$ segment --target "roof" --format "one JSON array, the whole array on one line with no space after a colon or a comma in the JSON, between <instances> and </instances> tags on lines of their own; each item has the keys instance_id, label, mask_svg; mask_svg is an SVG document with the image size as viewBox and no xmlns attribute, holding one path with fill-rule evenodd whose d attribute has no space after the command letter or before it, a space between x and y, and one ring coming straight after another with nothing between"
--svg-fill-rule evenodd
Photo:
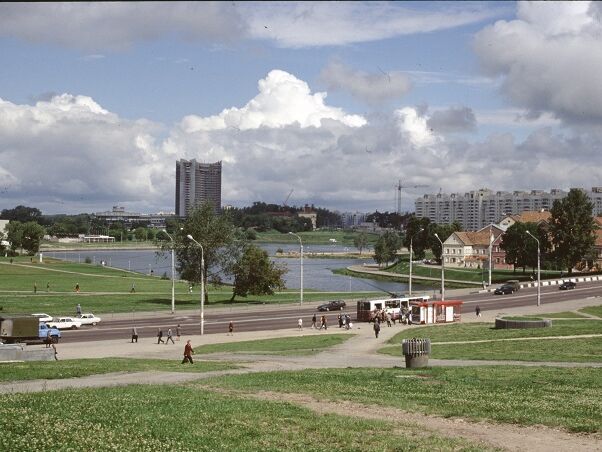
<instances>
[{"instance_id":1,"label":"roof","mask_svg":"<svg viewBox=\"0 0 602 452\"><path fill-rule=\"evenodd\" d=\"M595 246L598 247L602 247L602 229L599 229L595 231L596 238L595 239Z\"/></svg>"},{"instance_id":2,"label":"roof","mask_svg":"<svg viewBox=\"0 0 602 452\"><path fill-rule=\"evenodd\" d=\"M523 223L534 222L532 223L548 222L551 217L551 213L548 211L525 211L520 214L516 215L511 215L511 217L514 221Z\"/></svg>"},{"instance_id":3,"label":"roof","mask_svg":"<svg viewBox=\"0 0 602 452\"><path fill-rule=\"evenodd\" d=\"M594 220L597 225L597 226L602 228L602 216L596 216L598 217L594 217Z\"/></svg>"},{"instance_id":4,"label":"roof","mask_svg":"<svg viewBox=\"0 0 602 452\"><path fill-rule=\"evenodd\" d=\"M489 231L471 232L467 231L463 232L455 232L456 235L461 242L465 245L479 245L488 247L490 239ZM495 238L495 231L494 236Z\"/></svg>"}]
</instances>

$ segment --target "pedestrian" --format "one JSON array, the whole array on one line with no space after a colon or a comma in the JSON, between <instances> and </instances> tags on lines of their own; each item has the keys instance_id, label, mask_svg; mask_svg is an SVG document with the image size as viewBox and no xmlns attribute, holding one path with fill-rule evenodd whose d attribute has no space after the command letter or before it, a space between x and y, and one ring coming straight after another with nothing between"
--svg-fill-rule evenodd
<instances>
[{"instance_id":1,"label":"pedestrian","mask_svg":"<svg viewBox=\"0 0 602 452\"><path fill-rule=\"evenodd\" d=\"M172 344L176 344L175 343L172 336L172 331L170 327L167 332L167 338L165 342L166 346L171 339L172 343Z\"/></svg>"},{"instance_id":2,"label":"pedestrian","mask_svg":"<svg viewBox=\"0 0 602 452\"><path fill-rule=\"evenodd\" d=\"M302 328L302 322L303 324L302 318L299 318L298 321L298 328L301 332Z\"/></svg>"},{"instance_id":3,"label":"pedestrian","mask_svg":"<svg viewBox=\"0 0 602 452\"><path fill-rule=\"evenodd\" d=\"M75 290L76 293L80 293L80 288L79 283L76 283Z\"/></svg>"},{"instance_id":4,"label":"pedestrian","mask_svg":"<svg viewBox=\"0 0 602 452\"><path fill-rule=\"evenodd\" d=\"M76 316L81 316L82 312L81 305L78 303L76 307Z\"/></svg>"},{"instance_id":5,"label":"pedestrian","mask_svg":"<svg viewBox=\"0 0 602 452\"><path fill-rule=\"evenodd\" d=\"M176 327L176 341L180 341L181 333L181 326L179 323Z\"/></svg>"},{"instance_id":6,"label":"pedestrian","mask_svg":"<svg viewBox=\"0 0 602 452\"><path fill-rule=\"evenodd\" d=\"M34 294L38 293L37 292L37 284L38 283L34 282Z\"/></svg>"},{"instance_id":7,"label":"pedestrian","mask_svg":"<svg viewBox=\"0 0 602 452\"><path fill-rule=\"evenodd\" d=\"M342 328L343 324L343 319L340 313L337 317L339 326L339 328Z\"/></svg>"},{"instance_id":8,"label":"pedestrian","mask_svg":"<svg viewBox=\"0 0 602 452\"><path fill-rule=\"evenodd\" d=\"M191 285L189 285L189 293L192 293L193 291L193 286Z\"/></svg>"},{"instance_id":9,"label":"pedestrian","mask_svg":"<svg viewBox=\"0 0 602 452\"><path fill-rule=\"evenodd\" d=\"M312 317L312 328L316 329L317 327L317 323L316 325L317 320L315 312Z\"/></svg>"},{"instance_id":10,"label":"pedestrian","mask_svg":"<svg viewBox=\"0 0 602 452\"><path fill-rule=\"evenodd\" d=\"M53 342L51 345L52 349L53 347L55 361L58 361L58 355L57 357L58 353L56 347L56 346Z\"/></svg>"},{"instance_id":11,"label":"pedestrian","mask_svg":"<svg viewBox=\"0 0 602 452\"><path fill-rule=\"evenodd\" d=\"M159 327L157 335L158 339L158 340L157 344L164 343L164 340L162 339L163 335L163 332Z\"/></svg>"},{"instance_id":12,"label":"pedestrian","mask_svg":"<svg viewBox=\"0 0 602 452\"><path fill-rule=\"evenodd\" d=\"M391 324L391 317L390 313L387 312L386 314L386 318L387 326L389 327L393 326Z\"/></svg>"},{"instance_id":13,"label":"pedestrian","mask_svg":"<svg viewBox=\"0 0 602 452\"><path fill-rule=\"evenodd\" d=\"M191 340L187 340L184 351L184 360L183 358L182 364L186 363L187 361L191 364L193 364L192 354L194 354L194 351L191 344Z\"/></svg>"},{"instance_id":14,"label":"pedestrian","mask_svg":"<svg viewBox=\"0 0 602 452\"><path fill-rule=\"evenodd\" d=\"M231 322L230 320L228 327L228 335L233 336L234 325L232 320Z\"/></svg>"},{"instance_id":15,"label":"pedestrian","mask_svg":"<svg viewBox=\"0 0 602 452\"><path fill-rule=\"evenodd\" d=\"M326 329L327 331L327 321L326 316L322 315L321 318L321 325L319 329L321 330L323 327L325 331Z\"/></svg>"},{"instance_id":16,"label":"pedestrian","mask_svg":"<svg viewBox=\"0 0 602 452\"><path fill-rule=\"evenodd\" d=\"M375 320L373 328L374 329L375 337L378 339L379 334L380 330L380 324L377 320L376 322Z\"/></svg>"},{"instance_id":17,"label":"pedestrian","mask_svg":"<svg viewBox=\"0 0 602 452\"><path fill-rule=\"evenodd\" d=\"M347 314L345 316L345 326L348 331L350 329L351 321L350 316L351 315Z\"/></svg>"},{"instance_id":18,"label":"pedestrian","mask_svg":"<svg viewBox=\"0 0 602 452\"><path fill-rule=\"evenodd\" d=\"M138 337L137 328L135 327L132 328L131 343L134 343L134 340L137 344L138 340Z\"/></svg>"},{"instance_id":19,"label":"pedestrian","mask_svg":"<svg viewBox=\"0 0 602 452\"><path fill-rule=\"evenodd\" d=\"M46 289L48 293L50 290L50 282L47 282L47 284Z\"/></svg>"},{"instance_id":20,"label":"pedestrian","mask_svg":"<svg viewBox=\"0 0 602 452\"><path fill-rule=\"evenodd\" d=\"M47 335L44 341L46 348L50 348L52 344L52 337L49 330L48 332L47 330Z\"/></svg>"},{"instance_id":21,"label":"pedestrian","mask_svg":"<svg viewBox=\"0 0 602 452\"><path fill-rule=\"evenodd\" d=\"M135 283L132 283L132 284L131 288L130 293L134 293L136 292L135 287Z\"/></svg>"},{"instance_id":22,"label":"pedestrian","mask_svg":"<svg viewBox=\"0 0 602 452\"><path fill-rule=\"evenodd\" d=\"M481 317L481 309L479 305L476 305L475 310L475 312L477 317Z\"/></svg>"}]
</instances>

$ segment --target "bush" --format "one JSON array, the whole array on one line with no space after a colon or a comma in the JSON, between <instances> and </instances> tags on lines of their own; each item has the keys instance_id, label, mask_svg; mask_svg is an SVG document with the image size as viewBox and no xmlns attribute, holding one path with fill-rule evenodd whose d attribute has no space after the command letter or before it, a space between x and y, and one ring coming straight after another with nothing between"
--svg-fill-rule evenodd
<instances>
[{"instance_id":1,"label":"bush","mask_svg":"<svg viewBox=\"0 0 602 452\"><path fill-rule=\"evenodd\" d=\"M162 276L161 277L162 280L168 280L170 279L167 274L167 272L164 272Z\"/></svg>"},{"instance_id":2,"label":"bush","mask_svg":"<svg viewBox=\"0 0 602 452\"><path fill-rule=\"evenodd\" d=\"M86 264L90 264L92 263L92 259L88 256L86 256L84 261Z\"/></svg>"}]
</instances>

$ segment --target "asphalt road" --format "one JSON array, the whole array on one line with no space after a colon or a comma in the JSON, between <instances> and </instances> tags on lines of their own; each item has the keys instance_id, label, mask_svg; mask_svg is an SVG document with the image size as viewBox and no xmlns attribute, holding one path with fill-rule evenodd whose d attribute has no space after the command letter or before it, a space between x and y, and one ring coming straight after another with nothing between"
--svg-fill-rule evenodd
<instances>
[{"instance_id":1,"label":"asphalt road","mask_svg":"<svg viewBox=\"0 0 602 452\"><path fill-rule=\"evenodd\" d=\"M229 322L234 321L236 331L257 331L283 329L296 328L298 319L302 317L304 327L311 327L311 317L315 312L319 320L321 314L326 314L329 327L337 327L337 312L320 313L316 309L316 303L301 306L297 305L259 305L239 311L226 308L205 309L205 334L223 333L227 332ZM165 338L168 328L172 328L174 336L176 324L181 324L183 335L200 334L200 316L198 310L189 310L173 315L168 313L151 316L135 316L110 319L105 318L96 326L85 326L78 330L63 331L61 342L79 342L130 338L132 326L136 326L140 338L156 337L158 329L162 327ZM537 305L537 288L527 288L510 295L495 295L491 293L465 295L456 299L464 301L462 312L466 315L474 313L474 308L478 304L482 311L504 312L508 308ZM560 291L557 286L541 287L541 312L545 313L545 304L567 301L567 310L571 309L568 301L598 296L602 298L602 285L599 281L591 283L579 283L574 290ZM348 303L347 307L342 311L350 314L354 320L356 311L355 304Z\"/></svg>"}]
</instances>

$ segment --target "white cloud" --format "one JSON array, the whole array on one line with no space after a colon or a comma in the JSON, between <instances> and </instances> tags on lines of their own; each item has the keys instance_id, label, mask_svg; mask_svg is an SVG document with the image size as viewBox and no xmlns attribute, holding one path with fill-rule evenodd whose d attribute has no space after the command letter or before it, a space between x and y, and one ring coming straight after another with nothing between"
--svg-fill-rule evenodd
<instances>
[{"instance_id":1,"label":"white cloud","mask_svg":"<svg viewBox=\"0 0 602 452\"><path fill-rule=\"evenodd\" d=\"M401 5L396 2L272 2L263 5L256 3L243 4L247 14L251 37L271 40L281 47L302 47L344 45L392 38L397 36L429 32L457 27L478 22L498 15L500 10L491 6L471 5L443 6L436 11L423 8L414 9L406 4Z\"/></svg>"},{"instance_id":2,"label":"white cloud","mask_svg":"<svg viewBox=\"0 0 602 452\"><path fill-rule=\"evenodd\" d=\"M395 112L395 113L399 120L399 127L402 134L408 139L410 143L417 147L421 147L430 146L436 144L441 138L434 134L428 125L428 117L419 114L419 113L415 108L405 107Z\"/></svg>"},{"instance_id":3,"label":"white cloud","mask_svg":"<svg viewBox=\"0 0 602 452\"><path fill-rule=\"evenodd\" d=\"M518 20L508 21L499 21L476 34L474 47L484 69L489 75L502 77L502 90L517 106L528 109L534 117L543 112L549 112L570 123L581 122L599 123L602 119L602 85L599 81L599 75L602 71L602 25L595 5L587 2L535 2L518 4Z\"/></svg>"},{"instance_id":4,"label":"white cloud","mask_svg":"<svg viewBox=\"0 0 602 452\"><path fill-rule=\"evenodd\" d=\"M55 43L67 47L88 50L124 50L139 41L155 39L168 34L176 34L188 39L213 42L229 42L237 39L245 34L246 25L231 2L103 2L79 3L0 3L0 36L12 36L38 43Z\"/></svg>"},{"instance_id":5,"label":"white cloud","mask_svg":"<svg viewBox=\"0 0 602 452\"><path fill-rule=\"evenodd\" d=\"M366 120L362 116L345 114L342 109L325 105L326 93L312 93L307 83L286 72L279 70L272 70L265 78L259 81L258 86L259 94L244 106L240 108L233 107L222 111L219 115L208 117L202 117L191 115L184 118L181 125L186 132L209 131L230 128L237 130L255 129L261 127L275 128L298 123L302 128L309 127L320 127L323 119L331 119L339 121L350 127L359 127L366 124Z\"/></svg>"},{"instance_id":6,"label":"white cloud","mask_svg":"<svg viewBox=\"0 0 602 452\"><path fill-rule=\"evenodd\" d=\"M407 93L410 88L410 82L407 76L398 72L386 72L381 69L378 73L367 73L362 71L354 70L338 61L331 61L322 71L320 77L330 90L342 90L347 91L354 97L370 104L375 104L390 101L397 100Z\"/></svg>"}]
</instances>

